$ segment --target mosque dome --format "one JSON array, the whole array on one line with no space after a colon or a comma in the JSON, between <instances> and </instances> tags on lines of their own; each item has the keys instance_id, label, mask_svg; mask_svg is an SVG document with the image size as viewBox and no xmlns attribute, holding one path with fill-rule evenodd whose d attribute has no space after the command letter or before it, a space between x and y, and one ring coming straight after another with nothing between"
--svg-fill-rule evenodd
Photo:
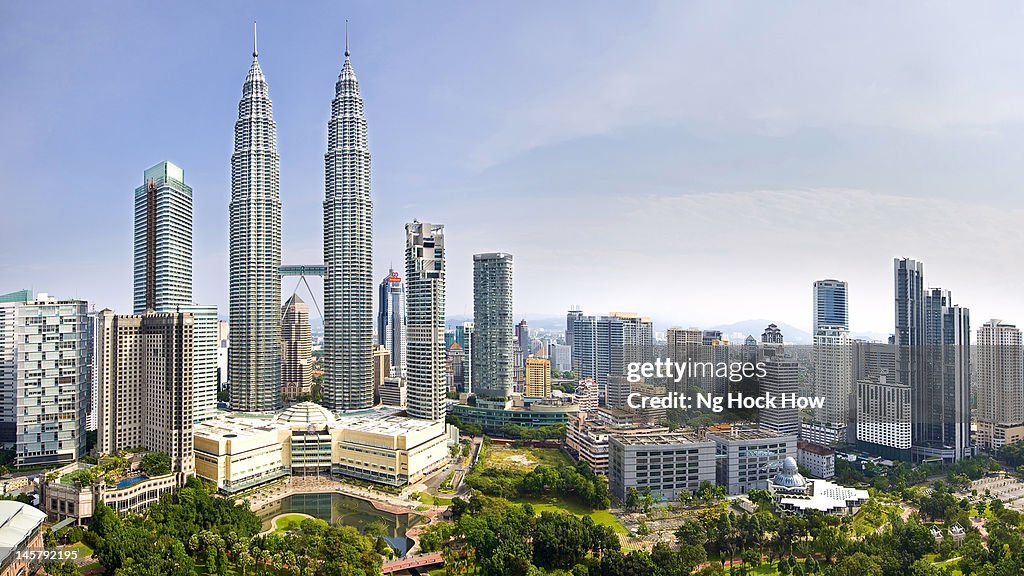
<instances>
[{"instance_id":1,"label":"mosque dome","mask_svg":"<svg viewBox=\"0 0 1024 576\"><path fill-rule=\"evenodd\" d=\"M774 478L773 485L786 488L798 488L806 486L807 482L805 478L798 472L798 467L796 461L793 457L787 457L783 460L782 469Z\"/></svg>"}]
</instances>

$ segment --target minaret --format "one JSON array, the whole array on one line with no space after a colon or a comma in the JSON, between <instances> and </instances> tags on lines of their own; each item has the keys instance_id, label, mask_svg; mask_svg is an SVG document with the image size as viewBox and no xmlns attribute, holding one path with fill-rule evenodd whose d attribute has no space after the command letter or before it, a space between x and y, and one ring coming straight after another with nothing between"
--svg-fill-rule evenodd
<instances>
[{"instance_id":1,"label":"minaret","mask_svg":"<svg viewBox=\"0 0 1024 576\"><path fill-rule=\"evenodd\" d=\"M269 411L281 408L281 293L280 289L281 239L281 208L279 192L279 159L276 143L276 130L267 83L259 64L254 22L253 60L243 87L234 134L234 150L231 158L230 247L230 346L228 368L231 408L244 411Z\"/></svg>"},{"instance_id":2,"label":"minaret","mask_svg":"<svg viewBox=\"0 0 1024 576\"><path fill-rule=\"evenodd\" d=\"M334 410L355 410L367 408L373 405L372 336L373 322L372 299L372 203L370 193L370 156L367 145L367 126L357 79L351 64L346 27L345 61L337 82L328 129L328 142L325 160L324 243L326 274L325 282L324 339L325 379L323 389L323 405Z\"/></svg>"}]
</instances>

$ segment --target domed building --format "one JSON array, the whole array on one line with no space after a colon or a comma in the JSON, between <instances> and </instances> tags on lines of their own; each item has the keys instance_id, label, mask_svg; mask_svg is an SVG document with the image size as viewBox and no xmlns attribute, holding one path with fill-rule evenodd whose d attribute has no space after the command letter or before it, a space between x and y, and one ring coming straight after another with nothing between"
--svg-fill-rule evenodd
<instances>
[{"instance_id":1,"label":"domed building","mask_svg":"<svg viewBox=\"0 0 1024 576\"><path fill-rule=\"evenodd\" d=\"M805 513L813 511L837 515L854 514L867 500L870 496L866 490L844 487L823 479L807 479L799 472L796 460L790 456L783 460L781 471L773 479L769 489L774 494L776 505L779 510L797 513Z\"/></svg>"},{"instance_id":2,"label":"domed building","mask_svg":"<svg viewBox=\"0 0 1024 576\"><path fill-rule=\"evenodd\" d=\"M798 470L798 466L796 460L792 457L787 457L783 460L781 470L773 479L771 489L777 494L806 494L809 486L808 482Z\"/></svg>"}]
</instances>

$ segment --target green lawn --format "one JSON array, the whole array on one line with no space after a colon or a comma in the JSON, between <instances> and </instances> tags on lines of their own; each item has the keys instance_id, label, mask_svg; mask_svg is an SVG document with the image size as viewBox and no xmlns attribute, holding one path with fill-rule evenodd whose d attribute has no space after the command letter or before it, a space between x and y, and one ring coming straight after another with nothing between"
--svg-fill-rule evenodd
<instances>
[{"instance_id":1,"label":"green lawn","mask_svg":"<svg viewBox=\"0 0 1024 576\"><path fill-rule=\"evenodd\" d=\"M506 445L491 445L486 447L482 458L477 467L481 471L487 468L494 468L514 471L529 472L539 465L555 466L563 464L573 464L567 455L559 449L504 446Z\"/></svg>"},{"instance_id":2,"label":"green lawn","mask_svg":"<svg viewBox=\"0 0 1024 576\"><path fill-rule=\"evenodd\" d=\"M79 542L66 546L60 548L63 550L77 550L78 556L81 558L89 557L93 554L93 550L87 545L83 542Z\"/></svg>"},{"instance_id":3,"label":"green lawn","mask_svg":"<svg viewBox=\"0 0 1024 576\"><path fill-rule=\"evenodd\" d=\"M609 526L618 534L628 535L628 531L614 515L608 510L591 510L573 502L560 499L556 497L546 497L539 499L522 500L530 503L538 515L545 511L559 511L571 513L578 516L590 516L596 524Z\"/></svg>"},{"instance_id":4,"label":"green lawn","mask_svg":"<svg viewBox=\"0 0 1024 576\"><path fill-rule=\"evenodd\" d=\"M274 527L276 532L286 532L290 530L298 529L302 522L310 518L310 516L302 514L285 514L278 517L274 520Z\"/></svg>"},{"instance_id":5,"label":"green lawn","mask_svg":"<svg viewBox=\"0 0 1024 576\"><path fill-rule=\"evenodd\" d=\"M427 493L419 492L415 493L416 499L424 504L438 506L448 506L452 504L453 498L449 498L431 495Z\"/></svg>"}]
</instances>

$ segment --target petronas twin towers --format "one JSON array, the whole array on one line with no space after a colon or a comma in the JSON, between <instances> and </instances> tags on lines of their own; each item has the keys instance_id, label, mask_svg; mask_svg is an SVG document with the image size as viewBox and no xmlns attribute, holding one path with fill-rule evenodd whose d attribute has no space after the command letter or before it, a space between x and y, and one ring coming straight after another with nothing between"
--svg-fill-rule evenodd
<instances>
[{"instance_id":1,"label":"petronas twin towers","mask_svg":"<svg viewBox=\"0 0 1024 576\"><path fill-rule=\"evenodd\" d=\"M281 206L279 190L279 158L276 145L276 129L266 80L259 65L254 32L253 62L245 82L235 129L230 213L230 325L229 373L232 409L244 411L271 411L281 408ZM367 144L367 128L358 82L352 67L346 39L345 61L335 87L325 160L324 253L326 268L324 322L324 366L323 404L331 410L359 410L373 406L372 351L372 203L370 193L370 156Z\"/></svg>"}]
</instances>

